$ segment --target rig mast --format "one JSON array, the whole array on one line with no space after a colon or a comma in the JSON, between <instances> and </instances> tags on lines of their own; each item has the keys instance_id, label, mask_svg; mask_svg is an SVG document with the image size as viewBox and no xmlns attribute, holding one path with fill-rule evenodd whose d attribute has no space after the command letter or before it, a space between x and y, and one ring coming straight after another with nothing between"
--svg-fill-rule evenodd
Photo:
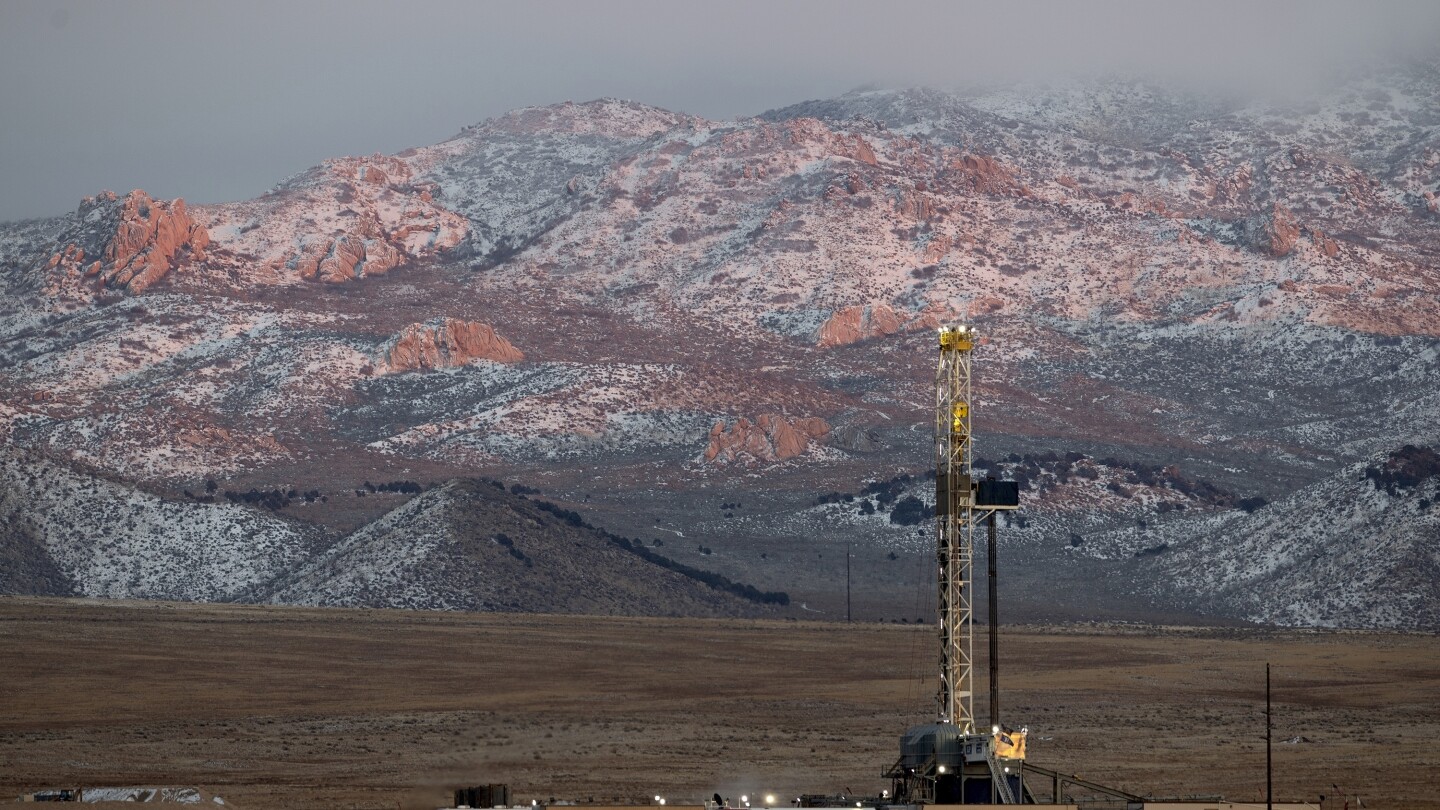
<instances>
[{"instance_id":1,"label":"rig mast","mask_svg":"<svg viewBox=\"0 0 1440 810\"><path fill-rule=\"evenodd\" d=\"M973 326L963 324L939 328L939 356L935 392L936 527L938 560L938 622L941 644L938 721L910 727L900 736L900 757L883 775L892 779L894 801L922 804L1036 804L1036 800L1024 778L1026 773L1050 779L1052 803L1065 804L1065 786L1073 786L1139 807L1144 798L1027 763L1027 729L1011 730L1000 719L999 680L996 513L1019 509L1019 483L988 477L977 482L973 477L972 361L978 338ZM973 602L972 594L975 529L983 521L988 525L989 663L989 727L979 727L974 713Z\"/></svg>"},{"instance_id":2,"label":"rig mast","mask_svg":"<svg viewBox=\"0 0 1440 810\"><path fill-rule=\"evenodd\" d=\"M939 721L956 725L964 735L976 733L974 712L972 576L974 552L975 507L972 484L971 365L975 334L971 326L963 325L939 329L940 359L936 377L936 427L935 434L937 539L939 582L938 622L941 638Z\"/></svg>"},{"instance_id":3,"label":"rig mast","mask_svg":"<svg viewBox=\"0 0 1440 810\"><path fill-rule=\"evenodd\" d=\"M900 738L900 759L884 774L893 780L895 798L924 803L1012 804L1033 801L1020 776L1024 768L1026 730L1013 734L1000 723L994 595L994 514L1019 508L1018 485L1012 481L973 481L973 449L971 369L977 334L968 324L940 328L935 410L936 520L939 589L938 613L941 647L938 721L909 728ZM980 521L989 519L991 530L991 722L988 728L979 728L974 714L973 601L972 595L975 528Z\"/></svg>"}]
</instances>

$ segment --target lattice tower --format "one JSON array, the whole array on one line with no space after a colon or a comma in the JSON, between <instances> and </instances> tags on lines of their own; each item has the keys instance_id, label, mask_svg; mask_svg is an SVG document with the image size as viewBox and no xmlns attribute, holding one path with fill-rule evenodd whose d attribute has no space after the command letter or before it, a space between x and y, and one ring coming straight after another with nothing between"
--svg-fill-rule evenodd
<instances>
[{"instance_id":1,"label":"lattice tower","mask_svg":"<svg viewBox=\"0 0 1440 810\"><path fill-rule=\"evenodd\" d=\"M975 506L972 488L971 369L975 338L974 329L967 325L944 327L939 332L939 364L936 377L936 415L935 448L937 481L936 500L939 585L938 624L941 630L941 673L938 699L941 721L956 724L965 735L977 731L973 711L973 642L972 575L974 551Z\"/></svg>"}]
</instances>

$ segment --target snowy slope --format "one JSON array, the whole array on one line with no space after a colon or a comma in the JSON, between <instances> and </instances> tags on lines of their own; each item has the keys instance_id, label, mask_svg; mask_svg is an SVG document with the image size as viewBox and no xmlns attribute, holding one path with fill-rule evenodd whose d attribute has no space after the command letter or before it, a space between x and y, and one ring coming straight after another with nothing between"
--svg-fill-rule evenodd
<instances>
[{"instance_id":1,"label":"snowy slope","mask_svg":"<svg viewBox=\"0 0 1440 810\"><path fill-rule=\"evenodd\" d=\"M441 203L469 220L470 234L466 252L487 263L500 262L592 199L596 182L608 167L630 154L648 139L677 128L702 126L699 120L640 104L604 98L594 102L521 109L465 129L453 139L434 146L405 152L403 156L416 172L417 180L434 183Z\"/></svg>"},{"instance_id":2,"label":"snowy slope","mask_svg":"<svg viewBox=\"0 0 1440 810\"><path fill-rule=\"evenodd\" d=\"M1424 629L1440 626L1440 478L1432 475L1417 484L1388 491L1365 479L1365 468L1383 465L1390 455L1385 453L1364 464L1351 465L1327 479L1248 515L1233 514L1191 527L1192 538L1177 540L1174 552L1156 557L1156 564L1179 589L1208 601L1219 610L1252 620L1286 625Z\"/></svg>"},{"instance_id":3,"label":"snowy slope","mask_svg":"<svg viewBox=\"0 0 1440 810\"><path fill-rule=\"evenodd\" d=\"M1137 594L1159 603L1184 604L1204 612L1279 625L1420 629L1440 627L1440 466L1432 449L1408 446L1429 461L1417 478L1403 485L1379 485L1371 477L1407 451L1382 452L1258 509L1181 514L1143 527L1135 524L1089 533L1074 553L1108 560L1131 579Z\"/></svg>"},{"instance_id":4,"label":"snowy slope","mask_svg":"<svg viewBox=\"0 0 1440 810\"><path fill-rule=\"evenodd\" d=\"M85 474L6 447L0 473L0 512L11 533L7 545L24 535L40 543L78 596L206 601L230 601L287 570L312 554L316 531L238 505L169 501L98 476Z\"/></svg>"},{"instance_id":5,"label":"snowy slope","mask_svg":"<svg viewBox=\"0 0 1440 810\"><path fill-rule=\"evenodd\" d=\"M593 529L567 523L564 518L488 481L453 481L417 497L374 521L300 567L269 598L276 603L430 609L642 615L758 615L762 607L644 560L610 542Z\"/></svg>"}]
</instances>

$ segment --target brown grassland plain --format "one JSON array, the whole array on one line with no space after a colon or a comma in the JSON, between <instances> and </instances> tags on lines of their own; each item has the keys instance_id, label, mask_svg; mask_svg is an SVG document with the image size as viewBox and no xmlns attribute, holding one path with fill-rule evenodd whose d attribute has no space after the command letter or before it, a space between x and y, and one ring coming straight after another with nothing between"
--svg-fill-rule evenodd
<instances>
[{"instance_id":1,"label":"brown grassland plain","mask_svg":"<svg viewBox=\"0 0 1440 810\"><path fill-rule=\"evenodd\" d=\"M454 786L507 782L516 800L642 801L661 793L673 802L773 791L783 804L800 792L878 793L904 727L931 717L936 647L930 626L280 608L6 597L0 608L0 802L37 787L194 785L240 808L440 807ZM1250 801L1263 795L1263 663L1274 664L1276 798L1316 800L1336 783L1374 808L1440 808L1440 641L1435 636L1256 629L1070 625L1002 628L1004 717L1030 728L1032 761L1151 796L1213 794Z\"/></svg>"}]
</instances>

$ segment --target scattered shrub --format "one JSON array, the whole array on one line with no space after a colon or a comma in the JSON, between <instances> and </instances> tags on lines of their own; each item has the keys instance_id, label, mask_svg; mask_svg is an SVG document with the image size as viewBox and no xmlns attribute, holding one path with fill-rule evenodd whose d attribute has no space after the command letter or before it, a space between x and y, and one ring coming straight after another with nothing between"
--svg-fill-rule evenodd
<instances>
[{"instance_id":1,"label":"scattered shrub","mask_svg":"<svg viewBox=\"0 0 1440 810\"><path fill-rule=\"evenodd\" d=\"M896 503L890 514L889 519L892 524L909 526L918 524L932 516L934 508L913 496L907 496Z\"/></svg>"},{"instance_id":2,"label":"scattered shrub","mask_svg":"<svg viewBox=\"0 0 1440 810\"><path fill-rule=\"evenodd\" d=\"M1383 462L1366 468L1365 477L1372 482L1377 490L1384 490L1392 496L1398 496L1401 490L1412 488L1429 479L1440 475L1440 454L1432 447L1419 447L1408 444L1398 450L1391 452Z\"/></svg>"},{"instance_id":3,"label":"scattered shrub","mask_svg":"<svg viewBox=\"0 0 1440 810\"><path fill-rule=\"evenodd\" d=\"M1264 506L1268 503L1266 499L1259 496L1245 498L1238 501L1235 506L1247 513L1252 513Z\"/></svg>"}]
</instances>

